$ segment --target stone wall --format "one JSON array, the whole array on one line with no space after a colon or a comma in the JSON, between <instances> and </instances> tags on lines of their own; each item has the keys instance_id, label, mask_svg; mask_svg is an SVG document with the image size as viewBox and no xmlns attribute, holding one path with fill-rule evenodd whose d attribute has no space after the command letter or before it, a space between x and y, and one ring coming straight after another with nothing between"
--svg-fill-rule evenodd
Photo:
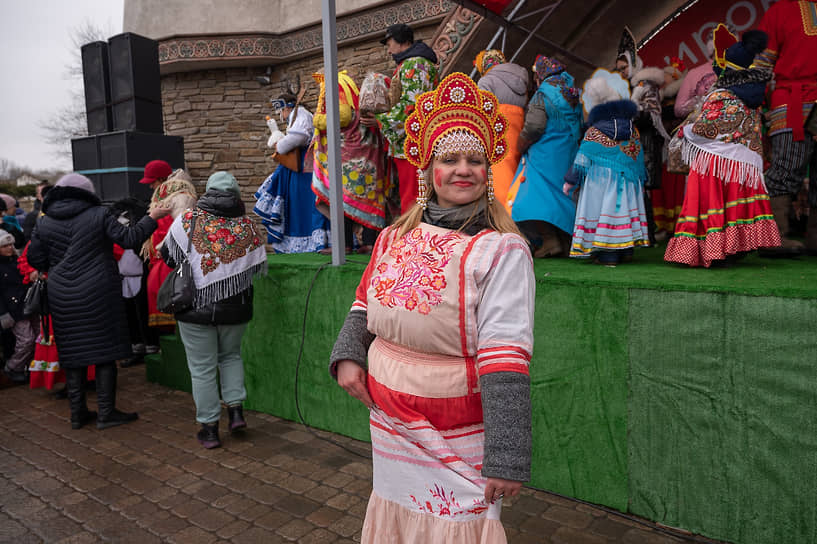
<instances>
[{"instance_id":1,"label":"stone wall","mask_svg":"<svg viewBox=\"0 0 817 544\"><path fill-rule=\"evenodd\" d=\"M229 170L239 180L245 202L254 203L253 193L276 166L266 145L269 133L264 117L273 114L268 101L284 92L287 78L294 81L298 76L307 89L303 103L308 110L315 111L319 88L310 75L323 67L323 57L315 56L274 68L271 85L261 86L254 77L264 75L265 67L218 69L170 74L162 77L163 110L166 134L184 136L186 166L197 186L202 190L208 175L217 170ZM359 85L368 71L376 71L391 76L395 65L383 46L378 41L369 41L338 49L338 63ZM435 30L434 26L415 29L415 38L429 41ZM285 125L279 122L280 129L285 130Z\"/></svg>"}]
</instances>

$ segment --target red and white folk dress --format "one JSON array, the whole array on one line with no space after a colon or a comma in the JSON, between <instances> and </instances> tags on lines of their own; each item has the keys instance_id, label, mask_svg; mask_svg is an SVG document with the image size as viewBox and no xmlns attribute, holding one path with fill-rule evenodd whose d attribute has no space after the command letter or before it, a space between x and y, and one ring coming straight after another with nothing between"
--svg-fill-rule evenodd
<instances>
[{"instance_id":1,"label":"red and white folk dress","mask_svg":"<svg viewBox=\"0 0 817 544\"><path fill-rule=\"evenodd\" d=\"M503 543L507 541L499 518L502 501L486 505L483 495L487 479L481 475L485 437L479 377L496 372L527 374L532 348L534 282L530 252L520 236L485 230L473 236L423 223L397 240L394 229L386 229L378 239L371 260L361 280L352 310L366 310L369 331L377 336L368 351L368 389L377 407L370 412L374 475L373 488L363 528L362 543L464 542Z\"/></svg>"},{"instance_id":2,"label":"red and white folk dress","mask_svg":"<svg viewBox=\"0 0 817 544\"><path fill-rule=\"evenodd\" d=\"M695 121L682 127L677 136L684 139L682 146L683 159L690 167L683 206L676 225L674 238L669 242L664 260L695 266L709 267L713 261L725 260L727 256L760 248L779 246L781 242L763 179L763 168L760 111L746 106L731 90L717 89L707 96L701 112Z\"/></svg>"}]
</instances>

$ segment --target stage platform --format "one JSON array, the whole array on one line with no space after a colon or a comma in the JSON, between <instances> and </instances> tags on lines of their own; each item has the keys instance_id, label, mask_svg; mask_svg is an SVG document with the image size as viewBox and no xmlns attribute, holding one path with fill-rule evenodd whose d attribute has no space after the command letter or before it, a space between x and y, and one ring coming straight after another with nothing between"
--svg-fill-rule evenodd
<instances>
[{"instance_id":1,"label":"stage platform","mask_svg":"<svg viewBox=\"0 0 817 544\"><path fill-rule=\"evenodd\" d=\"M691 269L663 263L663 248L637 250L634 263L609 268L572 260L536 260L535 350L531 364L534 448L532 486L600 504L713 538L746 544L817 543L817 257L773 261L752 255L731 268ZM329 257L310 255L270 255L268 277L256 281L255 314L243 341L249 408L298 421L298 407L307 424L368 441L366 408L348 397L327 374L327 360L336 335L351 304L367 258L353 255L344 267L324 266ZM190 390L182 345L174 336L164 339L162 360L150 360L147 378L173 387Z\"/></svg>"}]
</instances>

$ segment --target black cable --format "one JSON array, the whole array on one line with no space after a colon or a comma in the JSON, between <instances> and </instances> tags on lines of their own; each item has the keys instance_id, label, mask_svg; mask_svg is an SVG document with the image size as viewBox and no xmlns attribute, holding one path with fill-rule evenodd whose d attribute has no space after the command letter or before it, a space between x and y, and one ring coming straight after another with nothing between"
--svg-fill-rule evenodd
<instances>
[{"instance_id":1,"label":"black cable","mask_svg":"<svg viewBox=\"0 0 817 544\"><path fill-rule=\"evenodd\" d=\"M299 370L301 363L306 333L308 310L311 295L316 281L321 271L331 264L331 260L321 265L316 271L311 281L306 295L302 326L301 341L296 362L294 392L296 409L300 422L307 430L311 434L316 438L333 444L350 453L365 459L371 459L371 454L365 455L359 452L353 450L333 439L328 437L323 437L317 434L312 427L307 424L301 412L298 392L299 376ZM357 261L358 264L368 264Z\"/></svg>"},{"instance_id":2,"label":"black cable","mask_svg":"<svg viewBox=\"0 0 817 544\"><path fill-rule=\"evenodd\" d=\"M318 435L311 426L307 424L301 412L298 392L299 372L305 340L308 310L311 294L317 279L321 271L331 264L331 260L320 266L316 271L310 283L306 296L302 327L301 340L296 363L295 376L295 403L298 416L301 423L315 438L332 444L356 456L369 460L371 459L371 454L367 455L353 450L331 438ZM621 512L612 508L547 490L538 490L551 495L576 502L604 511L610 515L617 516L664 534L689 541L705 544L712 544L712 540L670 529L644 519ZM368 265L369 261L351 260L347 258L347 262L363 265Z\"/></svg>"}]
</instances>

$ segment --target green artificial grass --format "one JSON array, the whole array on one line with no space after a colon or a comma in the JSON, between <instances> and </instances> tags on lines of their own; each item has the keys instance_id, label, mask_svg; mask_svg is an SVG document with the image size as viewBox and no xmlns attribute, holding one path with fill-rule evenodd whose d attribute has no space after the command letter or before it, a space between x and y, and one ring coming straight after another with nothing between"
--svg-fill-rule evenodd
<instances>
[{"instance_id":1,"label":"green artificial grass","mask_svg":"<svg viewBox=\"0 0 817 544\"><path fill-rule=\"evenodd\" d=\"M576 259L534 259L534 265L537 283L554 282L570 285L592 285L675 291L734 293L756 296L771 296L805 298L817 298L817 257L799 257L795 259L765 259L753 253L731 266L722 268L694 268L668 263L663 260L665 245L654 248L636 249L633 262L611 268Z\"/></svg>"},{"instance_id":2,"label":"green artificial grass","mask_svg":"<svg viewBox=\"0 0 817 544\"><path fill-rule=\"evenodd\" d=\"M608 267L592 264L589 260L573 259L533 259L537 284L552 282L567 285L589 285L674 291L731 293L758 296L773 296L803 298L817 298L817 257L802 256L794 259L772 259L762 258L755 252L729 267L693 268L665 262L663 257L666 247L664 243L658 247L636 249L633 262L612 267ZM269 255L270 267L293 266L315 268L331 260L328 256L313 254ZM362 270L368 260L367 256L350 255L346 266Z\"/></svg>"},{"instance_id":3,"label":"green artificial grass","mask_svg":"<svg viewBox=\"0 0 817 544\"><path fill-rule=\"evenodd\" d=\"M728 268L691 269L663 262L663 248L636 250L634 262L610 268L572 259L536 260L535 346L530 368L533 436L532 485L608 506L716 538L752 544L817 543L817 390L813 387L817 345L814 332L817 319L817 258L763 260L754 254ZM255 281L255 313L242 343L249 408L290 419L368 441L368 411L333 381L326 370L333 343L354 298L354 292L369 258L349 255L346 266L332 268L328 255L270 255L268 276ZM165 337L161 367L149 357L148 379L190 390L182 343L173 337ZM304 308L311 287L311 297L304 322Z\"/></svg>"}]
</instances>

